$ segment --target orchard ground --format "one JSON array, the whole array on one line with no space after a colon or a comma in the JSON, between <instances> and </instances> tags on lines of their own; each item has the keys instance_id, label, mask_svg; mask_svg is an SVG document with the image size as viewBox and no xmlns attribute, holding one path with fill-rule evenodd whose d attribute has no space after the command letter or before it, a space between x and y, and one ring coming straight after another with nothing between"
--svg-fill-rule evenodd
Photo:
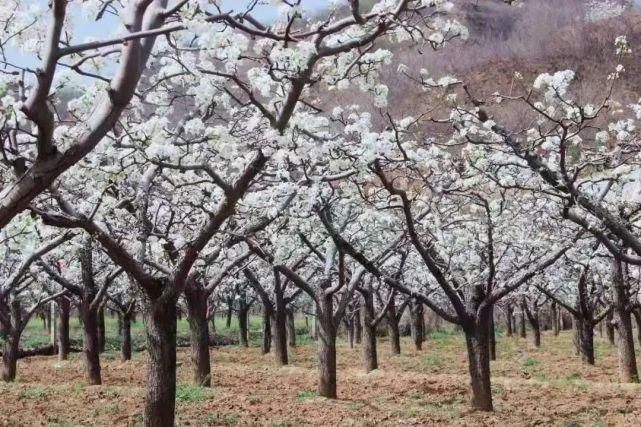
<instances>
[{"instance_id":1,"label":"orchard ground","mask_svg":"<svg viewBox=\"0 0 641 427\"><path fill-rule=\"evenodd\" d=\"M380 369L366 375L362 367L360 347L350 349L344 339L339 339L338 360L339 400L332 401L317 396L316 344L308 339L302 339L298 347L291 349L290 366L277 368L271 355L261 355L258 345L245 349L234 345L212 348L213 385L211 390L190 385L191 373L188 348L180 349L178 355L177 424L182 425L248 425L287 426L310 425L404 425L637 425L641 415L641 384L617 384L617 351L602 338L596 338L597 364L593 367L582 365L574 350L571 331L562 332L557 338L545 331L542 347L537 350L528 339L498 336L497 361L492 362L492 384L496 411L491 414L469 411L467 403L468 372L464 340L461 334L451 331L430 333L422 351L414 350L409 339L403 339L402 356L391 357L386 339L379 339ZM85 386L81 354L75 352L68 362L59 362L55 356L20 359L18 369L19 380L13 384L0 384L0 425L137 425L141 423L145 382L145 352L136 353L132 361L123 363L115 349L102 354L103 386ZM26 334L27 341L44 332L38 322L33 322ZM234 334L235 325L225 330L223 318L216 325L221 333ZM259 318L251 319L256 340ZM181 322L178 333L184 337L188 328ZM107 319L108 332L113 332L113 319ZM140 323L133 335L140 337Z\"/></svg>"}]
</instances>

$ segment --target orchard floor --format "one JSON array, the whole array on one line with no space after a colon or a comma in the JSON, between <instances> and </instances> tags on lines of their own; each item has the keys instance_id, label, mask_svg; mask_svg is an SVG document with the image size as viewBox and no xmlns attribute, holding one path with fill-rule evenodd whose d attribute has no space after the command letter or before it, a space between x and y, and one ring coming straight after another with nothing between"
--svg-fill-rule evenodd
<instances>
[{"instance_id":1,"label":"orchard floor","mask_svg":"<svg viewBox=\"0 0 641 427\"><path fill-rule=\"evenodd\" d=\"M349 349L342 341L339 347L338 368L339 399L334 401L318 397L315 392L317 374L314 344L303 344L292 351L290 367L275 368L270 355L262 356L258 348L245 349L234 346L212 349L213 388L206 389L190 386L190 362L187 348L179 351L179 388L177 398L177 421L179 425L243 425L292 426L307 425L340 426L496 425L504 426L535 425L641 425L641 384L618 384L616 350L597 337L597 366L583 367L574 353L570 333L565 331L558 338L544 333L542 349L537 349L524 339L499 337L498 360L491 363L495 412L491 414L469 411L467 404L467 387L466 356L462 336L442 333L431 334L421 353L413 350L409 340L403 341L403 356L391 357L386 340L379 343L380 369L366 375L361 367L359 348ZM60 363L53 357L37 357L21 360L18 367L19 379L15 384L0 384L0 425L116 425L137 425L141 422L145 377L145 353L137 354L131 362L121 363L114 352L103 356L103 386L84 386L81 356L75 353L70 361Z\"/></svg>"}]
</instances>

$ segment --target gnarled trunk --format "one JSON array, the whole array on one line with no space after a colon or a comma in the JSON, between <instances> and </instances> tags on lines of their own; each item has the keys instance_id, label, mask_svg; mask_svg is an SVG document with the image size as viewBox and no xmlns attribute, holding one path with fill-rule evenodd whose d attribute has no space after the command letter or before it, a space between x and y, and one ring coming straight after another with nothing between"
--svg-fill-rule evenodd
<instances>
[{"instance_id":1,"label":"gnarled trunk","mask_svg":"<svg viewBox=\"0 0 641 427\"><path fill-rule=\"evenodd\" d=\"M466 343L468 355L468 364L471 383L470 388L470 403L473 409L484 411L492 411L493 407L491 389L490 372L489 343L487 330L489 329L487 320L484 321L480 320L474 325L466 325L465 328Z\"/></svg>"},{"instance_id":2,"label":"gnarled trunk","mask_svg":"<svg viewBox=\"0 0 641 427\"><path fill-rule=\"evenodd\" d=\"M125 315L120 316L121 322L120 334L121 354L121 360L126 361L131 360L132 353L131 338L131 315L128 313L123 314Z\"/></svg>"},{"instance_id":3,"label":"gnarled trunk","mask_svg":"<svg viewBox=\"0 0 641 427\"><path fill-rule=\"evenodd\" d=\"M262 354L268 354L271 350L271 338L272 340L271 331L271 320L269 308L263 306L262 317L262 347L261 345Z\"/></svg>"},{"instance_id":4,"label":"gnarled trunk","mask_svg":"<svg viewBox=\"0 0 641 427\"><path fill-rule=\"evenodd\" d=\"M641 345L641 308L637 307L633 309L632 313L634 316L636 322L637 330L637 337L640 347Z\"/></svg>"},{"instance_id":5,"label":"gnarled trunk","mask_svg":"<svg viewBox=\"0 0 641 427\"><path fill-rule=\"evenodd\" d=\"M354 325L354 340L356 344L361 344L362 340L362 334L363 330L361 320L361 314L360 312L361 310L359 306L355 311L353 319Z\"/></svg>"},{"instance_id":6,"label":"gnarled trunk","mask_svg":"<svg viewBox=\"0 0 641 427\"><path fill-rule=\"evenodd\" d=\"M243 307L238 309L239 333L239 342L241 346L245 347L249 347L248 334L248 310Z\"/></svg>"},{"instance_id":7,"label":"gnarled trunk","mask_svg":"<svg viewBox=\"0 0 641 427\"><path fill-rule=\"evenodd\" d=\"M211 387L211 372L209 346L209 335L207 317L207 296L204 290L197 284L192 283L186 286L184 293L188 314L188 320L190 331L190 336L191 358L193 374L193 380L195 384L205 387Z\"/></svg>"},{"instance_id":8,"label":"gnarled trunk","mask_svg":"<svg viewBox=\"0 0 641 427\"><path fill-rule=\"evenodd\" d=\"M513 336L513 330L514 332L513 324L514 316L513 312L513 308L511 304L506 305L506 322L507 336L509 337Z\"/></svg>"},{"instance_id":9,"label":"gnarled trunk","mask_svg":"<svg viewBox=\"0 0 641 427\"><path fill-rule=\"evenodd\" d=\"M287 335L287 309L281 285L280 276L276 274L274 283L275 287L274 291L275 297L274 317L272 324L272 334L274 354L277 365L284 366L288 364Z\"/></svg>"},{"instance_id":10,"label":"gnarled trunk","mask_svg":"<svg viewBox=\"0 0 641 427\"><path fill-rule=\"evenodd\" d=\"M98 331L98 338L99 352L102 353L105 351L106 345L106 333L105 320L104 307L100 307L97 313L98 325L97 323Z\"/></svg>"},{"instance_id":11,"label":"gnarled trunk","mask_svg":"<svg viewBox=\"0 0 641 427\"><path fill-rule=\"evenodd\" d=\"M586 363L593 366L595 362L594 351L594 334L593 325L588 321L582 321L577 319L575 322L578 333L578 344L582 362Z\"/></svg>"},{"instance_id":12,"label":"gnarled trunk","mask_svg":"<svg viewBox=\"0 0 641 427\"><path fill-rule=\"evenodd\" d=\"M348 315L344 322L347 334L347 337L350 349L354 349L354 324L353 319L350 319Z\"/></svg>"},{"instance_id":13,"label":"gnarled trunk","mask_svg":"<svg viewBox=\"0 0 641 427\"><path fill-rule=\"evenodd\" d=\"M401 351L400 343L400 339L399 320L397 316L397 311L395 305L394 296L391 296L392 300L389 305L388 309L386 313L386 318L391 351L392 355L400 355Z\"/></svg>"},{"instance_id":14,"label":"gnarled trunk","mask_svg":"<svg viewBox=\"0 0 641 427\"><path fill-rule=\"evenodd\" d=\"M230 329L231 327L232 318L233 312L233 299L228 299L227 304L228 304L227 308L226 317L226 329Z\"/></svg>"},{"instance_id":15,"label":"gnarled trunk","mask_svg":"<svg viewBox=\"0 0 641 427\"><path fill-rule=\"evenodd\" d=\"M423 305L418 302L413 302L411 308L411 331L416 350L422 350L422 345L424 338L424 326Z\"/></svg>"},{"instance_id":16,"label":"gnarled trunk","mask_svg":"<svg viewBox=\"0 0 641 427\"><path fill-rule=\"evenodd\" d=\"M489 329L489 337L488 335L489 343L489 356L491 361L496 361L496 338L495 334L494 311L493 307L490 311Z\"/></svg>"},{"instance_id":17,"label":"gnarled trunk","mask_svg":"<svg viewBox=\"0 0 641 427\"><path fill-rule=\"evenodd\" d=\"M296 335L295 322L293 310L287 308L286 317L286 327L289 347L296 347Z\"/></svg>"},{"instance_id":18,"label":"gnarled trunk","mask_svg":"<svg viewBox=\"0 0 641 427\"><path fill-rule=\"evenodd\" d=\"M85 362L85 372L86 380L89 385L101 385L101 368L99 356L100 350L99 325L98 311L89 307L87 300L89 301L93 298L86 298L79 307L83 325L83 350Z\"/></svg>"},{"instance_id":19,"label":"gnarled trunk","mask_svg":"<svg viewBox=\"0 0 641 427\"><path fill-rule=\"evenodd\" d=\"M619 335L617 344L619 357L619 369L621 382L638 382L638 374L635 354L631 315L630 311L628 307L629 301L627 285L623 273L621 261L613 260L613 272L614 312Z\"/></svg>"},{"instance_id":20,"label":"gnarled trunk","mask_svg":"<svg viewBox=\"0 0 641 427\"><path fill-rule=\"evenodd\" d=\"M373 296L372 292L367 291L362 292L361 301L361 319L363 327L363 359L366 372L370 372L378 368L376 334L376 327L373 322L375 318Z\"/></svg>"},{"instance_id":21,"label":"gnarled trunk","mask_svg":"<svg viewBox=\"0 0 641 427\"><path fill-rule=\"evenodd\" d=\"M319 297L319 303L322 305L318 311L319 317L319 348L318 361L320 378L319 379L319 395L324 397L333 399L337 398L336 361L336 329L333 317L333 303L331 295L327 295L321 290Z\"/></svg>"},{"instance_id":22,"label":"gnarled trunk","mask_svg":"<svg viewBox=\"0 0 641 427\"><path fill-rule=\"evenodd\" d=\"M17 363L19 350L20 332L13 330L4 334L4 341L2 359L3 364L2 371L2 380L6 382L12 382L15 380L17 371Z\"/></svg>"},{"instance_id":23,"label":"gnarled trunk","mask_svg":"<svg viewBox=\"0 0 641 427\"><path fill-rule=\"evenodd\" d=\"M58 299L58 314L59 318L58 335L58 357L60 361L67 360L70 350L69 326L70 310L70 301L64 297Z\"/></svg>"},{"instance_id":24,"label":"gnarled trunk","mask_svg":"<svg viewBox=\"0 0 641 427\"><path fill-rule=\"evenodd\" d=\"M614 345L615 343L615 329L613 323L614 317L612 311L607 314L605 323L607 340L610 345Z\"/></svg>"},{"instance_id":25,"label":"gnarled trunk","mask_svg":"<svg viewBox=\"0 0 641 427\"><path fill-rule=\"evenodd\" d=\"M176 371L176 338L177 316L176 304L177 298L166 296L159 296L155 299L146 301L143 307L143 312L149 359L147 367L147 378L144 417L144 425L148 427L173 427L175 415Z\"/></svg>"}]
</instances>

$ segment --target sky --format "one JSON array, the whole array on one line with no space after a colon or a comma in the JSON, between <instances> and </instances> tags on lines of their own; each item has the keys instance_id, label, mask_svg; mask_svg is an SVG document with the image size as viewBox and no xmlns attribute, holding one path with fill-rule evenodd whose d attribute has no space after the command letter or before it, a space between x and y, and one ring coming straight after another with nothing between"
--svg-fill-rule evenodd
<instances>
[{"instance_id":1,"label":"sky","mask_svg":"<svg viewBox=\"0 0 641 427\"><path fill-rule=\"evenodd\" d=\"M98 23L92 19L85 16L76 10L72 14L72 19L74 30L74 39L76 43L84 41L88 39L99 39L110 38L115 29L119 27L119 18L106 13ZM254 16L261 21L268 23L278 17L278 10L280 5L282 5L282 1L278 0L259 0L257 5L254 9ZM41 62L33 55L29 54L25 54L18 49L8 49L7 54L9 61L15 63L34 68L38 66ZM223 11L229 11L240 12L245 10L252 0L222 0L221 4ZM303 9L313 12L321 10L328 5L329 0L302 0ZM42 7L45 0L24 0L28 4L38 5ZM176 0L170 0L170 6L176 4Z\"/></svg>"}]
</instances>

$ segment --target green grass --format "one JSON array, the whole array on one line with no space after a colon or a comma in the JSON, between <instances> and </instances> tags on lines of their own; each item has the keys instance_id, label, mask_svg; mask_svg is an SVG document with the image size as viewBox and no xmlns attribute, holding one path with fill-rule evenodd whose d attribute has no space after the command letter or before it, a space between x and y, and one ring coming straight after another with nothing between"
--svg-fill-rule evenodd
<instances>
[{"instance_id":1,"label":"green grass","mask_svg":"<svg viewBox=\"0 0 641 427\"><path fill-rule=\"evenodd\" d=\"M306 390L302 390L297 393L298 400L302 400L317 397L318 395L318 393L314 391Z\"/></svg>"},{"instance_id":2,"label":"green grass","mask_svg":"<svg viewBox=\"0 0 641 427\"><path fill-rule=\"evenodd\" d=\"M49 330L45 329L41 318L33 318L26 327L21 338L21 348L33 348L42 347L50 344ZM120 347L120 340L118 334L118 319L108 314L105 318L106 342L106 358L117 358ZM238 319L235 314L228 329L225 316L216 316L215 320L216 330L215 335L221 342L237 342L239 335L239 326ZM251 315L249 319L249 336L251 345L258 346L262 343L262 317L258 315ZM145 346L146 341L143 322L140 316L136 322L132 323L131 331L132 337L132 345L135 352ZM70 338L72 346L78 348L82 348L82 326L78 317L71 317L70 322ZM304 317L298 317L294 320L297 334L297 343L302 344L311 343ZM177 342L188 343L190 333L188 320L184 317L177 322ZM0 345L4 342L0 339Z\"/></svg>"},{"instance_id":3,"label":"green grass","mask_svg":"<svg viewBox=\"0 0 641 427\"><path fill-rule=\"evenodd\" d=\"M207 416L205 420L208 425L214 425L218 426L223 425L235 425L239 424L240 420L240 416L236 414L222 414L217 412Z\"/></svg>"},{"instance_id":4,"label":"green grass","mask_svg":"<svg viewBox=\"0 0 641 427\"><path fill-rule=\"evenodd\" d=\"M176 392L176 402L199 402L204 401L207 397L204 388L194 385L178 385Z\"/></svg>"},{"instance_id":5,"label":"green grass","mask_svg":"<svg viewBox=\"0 0 641 427\"><path fill-rule=\"evenodd\" d=\"M41 387L33 387L23 391L19 393L18 397L21 399L44 400L46 400L49 395L49 391Z\"/></svg>"}]
</instances>

